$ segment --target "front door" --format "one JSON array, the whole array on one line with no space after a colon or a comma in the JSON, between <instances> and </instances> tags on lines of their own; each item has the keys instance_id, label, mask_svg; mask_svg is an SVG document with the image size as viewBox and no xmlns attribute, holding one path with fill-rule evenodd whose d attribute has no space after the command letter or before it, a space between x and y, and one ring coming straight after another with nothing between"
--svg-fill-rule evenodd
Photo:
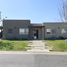
<instances>
[{"instance_id":1,"label":"front door","mask_svg":"<svg viewBox=\"0 0 67 67\"><path fill-rule=\"evenodd\" d=\"M34 39L38 39L38 30L34 30Z\"/></svg>"}]
</instances>

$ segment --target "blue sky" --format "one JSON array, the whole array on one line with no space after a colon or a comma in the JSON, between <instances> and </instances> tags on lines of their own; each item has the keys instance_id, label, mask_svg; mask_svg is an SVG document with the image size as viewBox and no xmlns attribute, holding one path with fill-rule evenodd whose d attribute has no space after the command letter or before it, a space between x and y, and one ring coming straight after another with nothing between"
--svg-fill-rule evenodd
<instances>
[{"instance_id":1,"label":"blue sky","mask_svg":"<svg viewBox=\"0 0 67 67\"><path fill-rule=\"evenodd\" d=\"M59 11L58 10L59 4L61 0L0 0L0 10L2 13L2 18L7 17L9 19L30 19L32 23L38 23L47 22L60 21Z\"/></svg>"}]
</instances>

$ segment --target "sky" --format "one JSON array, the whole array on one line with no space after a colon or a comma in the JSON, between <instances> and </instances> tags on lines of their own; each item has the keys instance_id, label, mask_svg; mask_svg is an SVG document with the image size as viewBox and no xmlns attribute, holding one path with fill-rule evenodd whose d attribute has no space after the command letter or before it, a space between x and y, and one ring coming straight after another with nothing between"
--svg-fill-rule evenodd
<instances>
[{"instance_id":1,"label":"sky","mask_svg":"<svg viewBox=\"0 0 67 67\"><path fill-rule=\"evenodd\" d=\"M6 18L9 19L30 19L31 21L31 23L38 23L49 22L53 22L60 21L59 11L58 10L59 4L61 0L0 0L0 9L2 18L8 17Z\"/></svg>"}]
</instances>

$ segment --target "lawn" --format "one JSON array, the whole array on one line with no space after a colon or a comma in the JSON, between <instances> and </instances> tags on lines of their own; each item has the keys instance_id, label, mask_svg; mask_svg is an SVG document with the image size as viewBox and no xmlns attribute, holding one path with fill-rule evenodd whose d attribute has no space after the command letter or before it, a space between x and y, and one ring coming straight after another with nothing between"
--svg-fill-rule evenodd
<instances>
[{"instance_id":1,"label":"lawn","mask_svg":"<svg viewBox=\"0 0 67 67\"><path fill-rule=\"evenodd\" d=\"M0 40L0 51L26 51L27 50L28 42L29 41L21 41L9 40Z\"/></svg>"},{"instance_id":2,"label":"lawn","mask_svg":"<svg viewBox=\"0 0 67 67\"><path fill-rule=\"evenodd\" d=\"M51 51L55 51L66 52L67 50L67 42L64 40L46 40L46 44Z\"/></svg>"}]
</instances>

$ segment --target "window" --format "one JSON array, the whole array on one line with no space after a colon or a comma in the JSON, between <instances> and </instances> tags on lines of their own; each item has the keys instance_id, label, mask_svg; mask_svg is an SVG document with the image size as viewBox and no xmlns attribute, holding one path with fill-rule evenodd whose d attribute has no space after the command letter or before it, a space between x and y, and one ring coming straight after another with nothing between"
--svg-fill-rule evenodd
<instances>
[{"instance_id":1,"label":"window","mask_svg":"<svg viewBox=\"0 0 67 67\"><path fill-rule=\"evenodd\" d=\"M51 34L51 29L46 29L47 34Z\"/></svg>"},{"instance_id":2,"label":"window","mask_svg":"<svg viewBox=\"0 0 67 67\"><path fill-rule=\"evenodd\" d=\"M27 27L25 30L25 34L28 34L29 33L29 29Z\"/></svg>"},{"instance_id":3,"label":"window","mask_svg":"<svg viewBox=\"0 0 67 67\"><path fill-rule=\"evenodd\" d=\"M67 33L67 29L62 29L61 33L63 33L61 34Z\"/></svg>"},{"instance_id":4,"label":"window","mask_svg":"<svg viewBox=\"0 0 67 67\"><path fill-rule=\"evenodd\" d=\"M14 31L12 29L8 29L8 33L12 33Z\"/></svg>"},{"instance_id":5,"label":"window","mask_svg":"<svg viewBox=\"0 0 67 67\"><path fill-rule=\"evenodd\" d=\"M19 30L19 34L22 34L20 35L24 34L28 34L29 32L28 28L20 28Z\"/></svg>"},{"instance_id":6,"label":"window","mask_svg":"<svg viewBox=\"0 0 67 67\"><path fill-rule=\"evenodd\" d=\"M19 34L25 34L25 29L21 28L19 30Z\"/></svg>"}]
</instances>

